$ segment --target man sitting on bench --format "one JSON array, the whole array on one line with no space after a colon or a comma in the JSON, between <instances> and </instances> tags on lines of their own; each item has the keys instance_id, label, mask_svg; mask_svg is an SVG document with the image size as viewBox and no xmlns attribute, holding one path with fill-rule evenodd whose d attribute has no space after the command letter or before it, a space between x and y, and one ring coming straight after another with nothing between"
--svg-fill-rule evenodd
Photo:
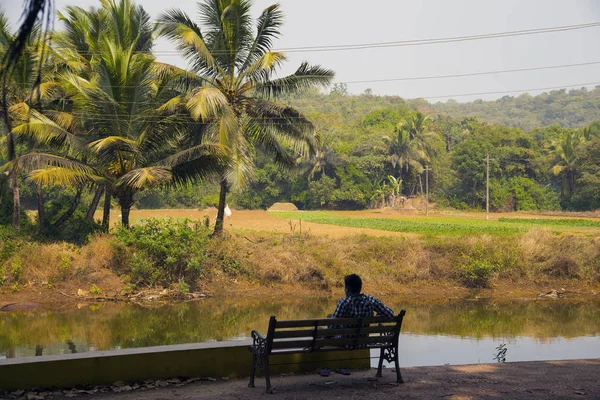
<instances>
[{"instance_id":1,"label":"man sitting on bench","mask_svg":"<svg viewBox=\"0 0 600 400\"><path fill-rule=\"evenodd\" d=\"M328 315L328 317L335 318L350 318L371 317L375 314L388 318L392 318L395 316L392 310L377 298L367 295L361 293L362 287L362 280L358 274L351 274L344 278L346 296L339 301L333 314ZM339 368L336 372L346 375L350 374L348 370L344 368ZM319 371L322 376L329 376L329 369L324 368Z\"/></svg>"},{"instance_id":2,"label":"man sitting on bench","mask_svg":"<svg viewBox=\"0 0 600 400\"><path fill-rule=\"evenodd\" d=\"M393 318L394 314L392 310L386 306L379 300L373 297L361 293L362 287L362 281L359 275L355 274L351 274L344 278L346 297L342 298L338 303L336 309L332 315L333 318L347 318L370 317L376 312L378 316L382 316L388 318Z\"/></svg>"}]
</instances>

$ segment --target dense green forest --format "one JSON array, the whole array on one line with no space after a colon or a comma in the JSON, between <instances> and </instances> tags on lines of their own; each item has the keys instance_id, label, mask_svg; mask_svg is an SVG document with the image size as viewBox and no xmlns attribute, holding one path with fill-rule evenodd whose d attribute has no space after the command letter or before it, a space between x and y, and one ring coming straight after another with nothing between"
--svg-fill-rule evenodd
<instances>
[{"instance_id":1,"label":"dense green forest","mask_svg":"<svg viewBox=\"0 0 600 400\"><path fill-rule=\"evenodd\" d=\"M226 201L236 208L265 209L275 202L292 202L302 209L356 209L404 206L407 198L422 196L428 190L432 201L439 207L480 210L485 207L486 167L489 162L490 210L592 210L600 207L600 89L557 90L537 95L506 96L494 101L430 103L422 99L406 100L399 96L376 96L369 90L359 95L349 94L345 83L332 84L333 71L303 62L291 76L278 77L276 73L285 56L269 50L284 18L277 5L265 9L254 25L249 17L250 1L232 3L238 14L229 14L208 2L200 4L200 14L222 18L203 18L200 26L175 9L160 16L161 24L153 27L145 10L128 0L103 2L98 9L67 8L59 17L61 25L49 46L40 35L31 35L3 85L3 123L0 147L0 224L28 224L22 210L37 209L37 228L65 236L69 232L79 235L69 224L95 229L94 212L103 208L103 226L107 228L111 207L119 206L126 226L131 208L194 207L218 206L221 216ZM167 37L192 65L189 71L157 61L151 51L155 37ZM16 36L0 13L0 53L8 51Z\"/></svg>"},{"instance_id":2,"label":"dense green forest","mask_svg":"<svg viewBox=\"0 0 600 400\"><path fill-rule=\"evenodd\" d=\"M592 210L600 207L599 171L600 161L600 125L594 121L600 119L600 87L590 90L559 90L535 96L504 97L496 101L461 103L453 102L431 104L423 100L405 100L398 96L350 95L344 85L336 84L328 94L315 92L281 100L303 112L314 124L321 140L321 148L316 158L289 170L280 170L266 155L258 154L256 172L249 185L232 196L232 204L242 208L267 208L276 201L289 201L304 209L357 209L390 205L393 197L422 195L425 183L424 169L428 166L430 196L439 206L480 210L485 208L486 155L490 153L490 208L497 211L530 210ZM143 208L176 207L203 207L217 204L217 191L213 185L194 185L185 188L147 191L139 196L139 206ZM412 128L415 132L405 135Z\"/></svg>"},{"instance_id":3,"label":"dense green forest","mask_svg":"<svg viewBox=\"0 0 600 400\"><path fill-rule=\"evenodd\" d=\"M276 201L292 202L302 209L358 209L388 205L392 196L416 196L421 194L425 184L424 168L428 165L430 197L439 206L466 209L485 209L486 154L490 153L490 208L497 211L530 210L592 210L600 207L600 127L594 120L600 119L600 87L593 90L554 91L533 97L528 95L494 101L462 103L452 102L431 104L421 100L404 100L398 96L349 95L342 85L335 85L328 95L317 92L279 100L303 112L314 125L321 141L320 151L314 159L300 162L294 168L282 169L268 155L257 151L255 171L248 185L232 194L230 200L233 207L266 209ZM218 205L218 181L206 180L174 187L160 187L136 193L135 205L140 208L201 208ZM398 144L399 126L414 118L422 112L422 134L428 150L413 148L412 139L394 167L392 144ZM76 190L48 186L44 191L51 214L55 203L63 204L76 194ZM21 195L24 208L35 209L37 203L35 186L23 180ZM81 207L92 200L92 191L81 194ZM6 223L10 206L5 200L3 206ZM4 198L8 198L8 184L3 181Z\"/></svg>"}]
</instances>

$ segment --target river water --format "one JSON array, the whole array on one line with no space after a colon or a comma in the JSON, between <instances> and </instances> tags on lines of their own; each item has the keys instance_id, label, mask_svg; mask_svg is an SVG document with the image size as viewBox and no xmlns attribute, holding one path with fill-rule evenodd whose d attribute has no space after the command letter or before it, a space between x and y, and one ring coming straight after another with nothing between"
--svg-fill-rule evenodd
<instances>
[{"instance_id":1,"label":"river water","mask_svg":"<svg viewBox=\"0 0 600 400\"><path fill-rule=\"evenodd\" d=\"M72 305L62 309L0 312L0 359L174 344L247 339L253 328L265 333L270 315L276 315L278 319L322 318L335 308L336 299L318 298L296 299L242 300L213 298L195 302L149 307L127 304L109 303ZM600 358L600 302L589 301L581 302L564 300L466 301L451 301L426 304L384 299L396 312L402 308L406 309L400 342L400 358L402 366L485 363L496 362L503 358L508 362L516 361L588 358Z\"/></svg>"}]
</instances>

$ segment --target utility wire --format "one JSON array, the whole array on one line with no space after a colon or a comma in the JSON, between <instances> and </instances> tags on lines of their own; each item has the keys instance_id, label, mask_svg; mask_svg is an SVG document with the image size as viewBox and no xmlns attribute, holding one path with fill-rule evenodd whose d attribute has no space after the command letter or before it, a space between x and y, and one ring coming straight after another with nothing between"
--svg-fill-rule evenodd
<instances>
[{"instance_id":1,"label":"utility wire","mask_svg":"<svg viewBox=\"0 0 600 400\"><path fill-rule=\"evenodd\" d=\"M286 52L320 52L337 51L360 50L374 48L401 47L437 44L489 39L549 33L561 32L592 28L600 26L600 22L552 27L500 32L484 34L434 38L384 42L376 42L359 44L337 45L305 46L293 47L274 49L271 51ZM157 55L181 55L181 52L177 50L164 50L158 51L156 50L150 53ZM237 54L238 52L220 50L211 53L214 55L222 55ZM55 46L54 49L62 48L59 46Z\"/></svg>"},{"instance_id":2,"label":"utility wire","mask_svg":"<svg viewBox=\"0 0 600 400\"><path fill-rule=\"evenodd\" d=\"M313 46L286 48L279 49L279 51L292 52L312 52L352 50L374 48L413 46L478 40L506 37L538 34L568 31L596 27L600 26L600 22L594 22L592 23L582 24L552 27L513 31L474 35L436 38L400 41L367 43L366 44L350 45Z\"/></svg>"},{"instance_id":3,"label":"utility wire","mask_svg":"<svg viewBox=\"0 0 600 400\"><path fill-rule=\"evenodd\" d=\"M452 78L487 75L494 74L509 73L540 70L551 69L575 67L600 64L600 61L595 61L591 62L572 64L534 67L502 70L468 73L444 75L427 76L417 77L395 78L350 81L340 82L335 82L338 83L352 84L359 83L370 83L385 82L400 81L425 80Z\"/></svg>"},{"instance_id":4,"label":"utility wire","mask_svg":"<svg viewBox=\"0 0 600 400\"><path fill-rule=\"evenodd\" d=\"M600 61L594 61L590 62L545 66L530 67L504 70L483 71L479 72L444 75L420 76L415 77L395 78L372 79L366 80L342 81L336 81L336 83L348 84L367 83L389 82L398 81L427 80L442 79L464 77L489 75L507 73L522 72L552 69L567 68L594 65L599 65ZM138 87L140 85L104 85L101 87L124 88ZM311 76L299 76L303 78Z\"/></svg>"}]
</instances>

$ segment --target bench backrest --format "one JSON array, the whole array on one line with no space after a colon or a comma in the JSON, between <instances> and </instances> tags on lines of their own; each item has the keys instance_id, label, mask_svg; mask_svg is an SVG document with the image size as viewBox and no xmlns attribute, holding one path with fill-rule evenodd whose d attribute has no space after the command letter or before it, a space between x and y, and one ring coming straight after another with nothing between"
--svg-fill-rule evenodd
<instances>
[{"instance_id":1,"label":"bench backrest","mask_svg":"<svg viewBox=\"0 0 600 400\"><path fill-rule=\"evenodd\" d=\"M271 316L266 339L267 352L300 351L306 352L319 351L327 351L336 349L375 348L388 348L397 346L402 321L406 310L401 310L399 314L393 318L377 317L355 318L334 318L295 320L284 320L278 321L275 316Z\"/></svg>"}]
</instances>

